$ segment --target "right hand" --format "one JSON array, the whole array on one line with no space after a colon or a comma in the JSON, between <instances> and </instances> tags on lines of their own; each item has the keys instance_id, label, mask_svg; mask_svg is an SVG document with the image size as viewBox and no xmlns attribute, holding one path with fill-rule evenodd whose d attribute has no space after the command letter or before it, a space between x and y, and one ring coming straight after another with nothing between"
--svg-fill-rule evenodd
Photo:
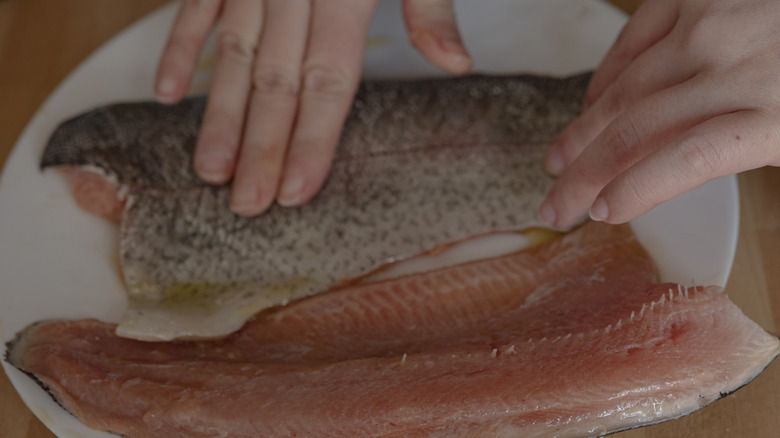
<instances>
[{"instance_id":1,"label":"right hand","mask_svg":"<svg viewBox=\"0 0 780 438\"><path fill-rule=\"evenodd\" d=\"M654 0L645 2L628 22L592 78L587 92L585 109L582 115L556 137L547 153L547 170L560 175L540 209L540 216L553 227L565 229L577 223L588 211L592 219L615 223L624 223L677 196L716 178L768 165L780 167L780 3L776 0Z\"/></svg>"}]
</instances>

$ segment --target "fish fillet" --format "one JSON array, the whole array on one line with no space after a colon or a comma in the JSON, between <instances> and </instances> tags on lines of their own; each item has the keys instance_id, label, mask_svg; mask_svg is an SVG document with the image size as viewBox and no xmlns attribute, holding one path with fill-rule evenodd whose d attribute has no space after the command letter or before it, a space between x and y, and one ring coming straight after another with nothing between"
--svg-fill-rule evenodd
<instances>
[{"instance_id":1,"label":"fish fillet","mask_svg":"<svg viewBox=\"0 0 780 438\"><path fill-rule=\"evenodd\" d=\"M628 227L588 223L563 238L514 254L420 274L337 289L259 313L239 331L220 341L152 343L117 337L113 325L91 320L46 322L30 326L9 347L6 360L38 379L65 408L92 427L135 437L361 436L366 437L575 437L594 436L671 419L690 413L749 382L779 353L780 342L744 316L720 289L656 283L653 264Z\"/></svg>"},{"instance_id":2,"label":"fish fillet","mask_svg":"<svg viewBox=\"0 0 780 438\"><path fill-rule=\"evenodd\" d=\"M526 230L543 225L536 212L553 180L543 169L543 156L551 138L578 114L589 75L558 79L527 76L500 77L478 76L431 80L367 82L361 85L344 129L329 177L319 195L301 208L274 207L257 218L241 218L228 210L230 187L205 185L194 173L190 162L206 98L192 98L172 107L149 102L110 105L73 118L55 130L42 158L41 166L68 169L69 173L92 172L78 201L87 209L115 220L120 215L120 257L130 305L118 329L119 335L148 340L219 338L236 330L257 311L326 290L334 284L358 278L389 262L413 256L472 236L504 230ZM100 184L95 174L113 183Z\"/></svg>"}]
</instances>

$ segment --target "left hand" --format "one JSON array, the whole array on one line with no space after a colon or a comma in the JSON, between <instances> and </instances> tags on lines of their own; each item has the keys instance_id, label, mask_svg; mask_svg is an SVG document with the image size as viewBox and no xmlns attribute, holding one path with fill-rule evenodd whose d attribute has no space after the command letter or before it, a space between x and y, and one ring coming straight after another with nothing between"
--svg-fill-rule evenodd
<instances>
[{"instance_id":1,"label":"left hand","mask_svg":"<svg viewBox=\"0 0 780 438\"><path fill-rule=\"evenodd\" d=\"M767 165L780 166L780 3L776 0L654 0L645 2L627 24L593 76L587 92L583 114L555 138L546 157L546 168L560 176L540 210L541 217L555 228L567 228L578 222L589 210L591 218L612 223L626 222L662 203L715 178Z\"/></svg>"},{"instance_id":2,"label":"left hand","mask_svg":"<svg viewBox=\"0 0 780 438\"><path fill-rule=\"evenodd\" d=\"M159 64L156 84L157 98L166 103L178 102L183 96L196 67L200 51L212 29L217 28L217 49L214 76L194 155L193 169L205 181L216 184L232 182L231 209L238 214L252 216L264 211L276 200L280 205L297 206L309 201L324 183L359 81L366 37L377 0L184 0ZM401 4L411 43L432 63L453 73L463 73L471 67L471 60L462 44L456 25L452 0L406 0Z\"/></svg>"}]
</instances>

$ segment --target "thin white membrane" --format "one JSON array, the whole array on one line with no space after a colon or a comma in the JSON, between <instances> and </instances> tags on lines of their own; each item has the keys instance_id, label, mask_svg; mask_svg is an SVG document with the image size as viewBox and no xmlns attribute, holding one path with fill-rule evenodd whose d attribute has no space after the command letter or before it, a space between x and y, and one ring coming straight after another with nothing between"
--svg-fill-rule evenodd
<instances>
[{"instance_id":1,"label":"thin white membrane","mask_svg":"<svg viewBox=\"0 0 780 438\"><path fill-rule=\"evenodd\" d=\"M399 261L364 278L362 283L384 280L422 272L426 272L469 262L501 256L522 250L553 238L554 232L542 232L533 230L527 232L497 233L471 238L453 245L445 249Z\"/></svg>"}]
</instances>

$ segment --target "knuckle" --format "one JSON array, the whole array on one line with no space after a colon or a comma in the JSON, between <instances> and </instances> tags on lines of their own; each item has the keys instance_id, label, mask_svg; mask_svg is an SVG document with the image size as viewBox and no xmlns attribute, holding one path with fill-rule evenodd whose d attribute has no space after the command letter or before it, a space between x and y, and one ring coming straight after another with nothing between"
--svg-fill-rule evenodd
<instances>
[{"instance_id":1,"label":"knuckle","mask_svg":"<svg viewBox=\"0 0 780 438\"><path fill-rule=\"evenodd\" d=\"M216 53L219 61L229 59L245 65L250 64L255 55L255 44L243 38L239 35L233 32L227 31L223 31L218 34L217 39L217 46Z\"/></svg>"},{"instance_id":2,"label":"knuckle","mask_svg":"<svg viewBox=\"0 0 780 438\"><path fill-rule=\"evenodd\" d=\"M629 98L628 88L623 77L621 79L613 83L609 92L605 103L606 105L606 114L611 117L615 117L624 112L626 103Z\"/></svg>"},{"instance_id":3,"label":"knuckle","mask_svg":"<svg viewBox=\"0 0 780 438\"><path fill-rule=\"evenodd\" d=\"M753 108L759 110L759 114L770 119L768 121L776 126L780 120L780 82L774 74L766 74L767 70L764 65L756 63L751 63L742 68L734 69L734 76L739 81L736 85L741 89L746 90L748 98L754 102Z\"/></svg>"},{"instance_id":4,"label":"knuckle","mask_svg":"<svg viewBox=\"0 0 780 438\"><path fill-rule=\"evenodd\" d=\"M258 162L259 161L268 162L274 162L280 161L286 148L284 144L280 142L272 142L268 141L259 143L256 147L256 153L259 158Z\"/></svg>"},{"instance_id":5,"label":"knuckle","mask_svg":"<svg viewBox=\"0 0 780 438\"><path fill-rule=\"evenodd\" d=\"M606 145L609 154L620 168L627 168L634 162L636 153L640 145L641 138L635 123L629 116L618 118L611 126L611 135L609 135Z\"/></svg>"},{"instance_id":6,"label":"knuckle","mask_svg":"<svg viewBox=\"0 0 780 438\"><path fill-rule=\"evenodd\" d=\"M692 173L692 176L700 178L710 176L717 172L720 167L722 161L715 147L703 136L689 136L680 141L678 145L678 150L682 160L687 166L688 171Z\"/></svg>"},{"instance_id":7,"label":"knuckle","mask_svg":"<svg viewBox=\"0 0 780 438\"><path fill-rule=\"evenodd\" d=\"M634 206L637 211L642 212L647 211L658 205L660 201L656 199L658 195L656 192L657 188L653 186L636 179L628 179L624 184L623 190L618 190L619 196L625 198L628 202L613 202L613 205L625 204Z\"/></svg>"},{"instance_id":8,"label":"knuckle","mask_svg":"<svg viewBox=\"0 0 780 438\"><path fill-rule=\"evenodd\" d=\"M655 199L655 194L652 187L648 187L647 184L643 184L639 181L632 181L630 180L626 182L626 188L628 199L630 199L632 204L636 204L640 206L639 210L643 211L647 211L658 205L660 203Z\"/></svg>"},{"instance_id":9,"label":"knuckle","mask_svg":"<svg viewBox=\"0 0 780 438\"><path fill-rule=\"evenodd\" d=\"M717 70L720 65L728 64L731 59L739 58L740 49L735 50L735 39L727 32L723 32L723 24L721 18L715 14L705 14L697 21L690 23L686 34L681 40L681 55L683 59L696 60L701 68L707 70Z\"/></svg>"},{"instance_id":10,"label":"knuckle","mask_svg":"<svg viewBox=\"0 0 780 438\"><path fill-rule=\"evenodd\" d=\"M717 12L713 10L703 10L696 14L696 19L690 18L685 22L686 26L680 28L685 30L686 36L685 40L687 47L699 49L707 47L712 44L713 38L717 38L724 33L722 27L723 25Z\"/></svg>"},{"instance_id":11,"label":"knuckle","mask_svg":"<svg viewBox=\"0 0 780 438\"><path fill-rule=\"evenodd\" d=\"M350 76L344 72L334 68L320 65L306 67L304 74L303 87L305 92L316 95L327 96L339 96L349 94L354 86L354 82Z\"/></svg>"},{"instance_id":12,"label":"knuckle","mask_svg":"<svg viewBox=\"0 0 780 438\"><path fill-rule=\"evenodd\" d=\"M241 152L248 162L249 162L267 165L271 167L278 167L282 161L287 146L282 142L268 141L263 141L250 145L245 145Z\"/></svg>"},{"instance_id":13,"label":"knuckle","mask_svg":"<svg viewBox=\"0 0 780 438\"><path fill-rule=\"evenodd\" d=\"M255 89L260 93L286 97L296 98L299 92L300 84L298 76L293 74L285 69L280 67L266 64L260 64L253 71L252 82Z\"/></svg>"},{"instance_id":14,"label":"knuckle","mask_svg":"<svg viewBox=\"0 0 780 438\"><path fill-rule=\"evenodd\" d=\"M258 162L265 163L266 170L270 169L274 169L274 171L281 171L282 166L287 148L285 143L278 142L274 143L268 143L259 145L258 156L259 157Z\"/></svg>"}]
</instances>

